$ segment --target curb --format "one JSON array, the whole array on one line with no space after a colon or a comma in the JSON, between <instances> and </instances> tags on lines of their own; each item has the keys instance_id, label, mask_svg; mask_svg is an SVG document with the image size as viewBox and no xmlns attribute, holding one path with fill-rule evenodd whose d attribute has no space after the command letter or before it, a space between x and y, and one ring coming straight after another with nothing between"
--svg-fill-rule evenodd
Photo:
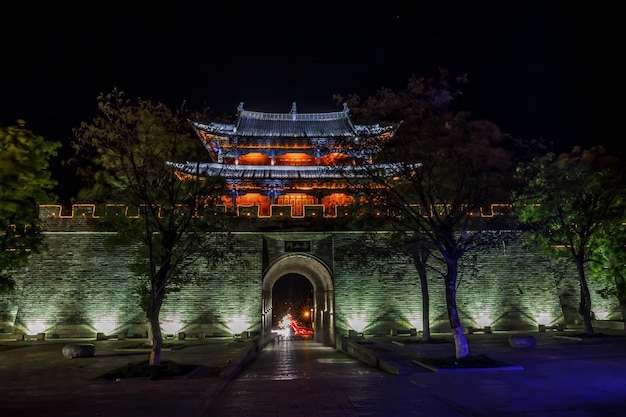
<instances>
[{"instance_id":1,"label":"curb","mask_svg":"<svg viewBox=\"0 0 626 417\"><path fill-rule=\"evenodd\" d=\"M246 349L233 360L220 372L219 377L220 379L229 380L233 378L237 375L250 363L256 358L257 353L261 350L277 337L273 334L272 335L257 339Z\"/></svg>"}]
</instances>

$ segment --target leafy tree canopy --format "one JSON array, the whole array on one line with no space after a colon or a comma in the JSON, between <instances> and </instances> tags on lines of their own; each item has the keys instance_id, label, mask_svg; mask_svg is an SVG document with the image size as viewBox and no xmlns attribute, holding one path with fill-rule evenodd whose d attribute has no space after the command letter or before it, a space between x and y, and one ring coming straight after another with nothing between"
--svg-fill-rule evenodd
<instances>
[{"instance_id":1,"label":"leafy tree canopy","mask_svg":"<svg viewBox=\"0 0 626 417\"><path fill-rule=\"evenodd\" d=\"M601 291L601 295L605 297L616 296L622 311L622 317L626 317L626 218L622 223L617 225L613 224L609 227L609 230L604 230L598 234L595 240L597 245L597 255L595 261L590 263L591 277L605 286Z\"/></svg>"},{"instance_id":2,"label":"leafy tree canopy","mask_svg":"<svg viewBox=\"0 0 626 417\"><path fill-rule=\"evenodd\" d=\"M551 153L519 167L517 174L519 185L514 191L515 210L529 237L547 252L556 255L563 252L560 248L567 248L572 255L580 256L581 261L588 262L594 249L590 244L598 231L602 231L603 225L619 223L624 220L624 206L626 193L624 163L618 159L607 154L602 146L596 146L586 151L576 146L571 152L558 155Z\"/></svg>"},{"instance_id":3,"label":"leafy tree canopy","mask_svg":"<svg viewBox=\"0 0 626 417\"><path fill-rule=\"evenodd\" d=\"M189 160L200 161L206 158L206 151L197 139L193 137L184 106L176 111L172 111L163 104L139 98L135 104L125 97L125 93L114 89L110 94L102 94L98 97L100 115L90 123L83 123L74 131L76 139L73 145L77 155L73 162L79 163L78 174L85 179L88 187L83 189L79 195L81 201L107 202L118 201L138 206L162 204L166 206L188 202L190 197L197 197L198 186L207 185L217 185L213 182L181 182L168 165L168 161L180 162Z\"/></svg>"},{"instance_id":4,"label":"leafy tree canopy","mask_svg":"<svg viewBox=\"0 0 626 417\"><path fill-rule=\"evenodd\" d=\"M626 206L625 167L622 161L607 154L602 146L595 146L587 151L575 146L572 152L558 155L551 153L520 166L518 173L519 186L514 191L514 209L529 241L548 254L555 256L568 256L576 265L581 292L580 313L583 317L586 333L593 334L591 319L591 307L592 299L587 280L587 266L590 262L602 264L620 262L620 258L603 259L603 256L612 256L619 238L610 236L615 233L621 233Z\"/></svg>"},{"instance_id":5,"label":"leafy tree canopy","mask_svg":"<svg viewBox=\"0 0 626 417\"><path fill-rule=\"evenodd\" d=\"M57 154L61 143L48 141L25 128L25 122L20 120L16 126L0 127L0 230L1 234L0 247L0 292L11 289L14 284L7 270L27 266L30 253L39 253L44 247L44 239L41 233L39 215L39 204L50 204L56 202L56 197L51 192L56 183L52 178L49 169L49 159Z\"/></svg>"},{"instance_id":6,"label":"leafy tree canopy","mask_svg":"<svg viewBox=\"0 0 626 417\"><path fill-rule=\"evenodd\" d=\"M180 176L167 162L201 161L206 155L206 151L192 135L185 107L172 111L162 104L138 98L135 102L126 98L124 93L115 89L110 93L98 96L99 115L89 123L83 123L74 131L75 137L76 162L79 166L78 172L87 180L88 187L81 191L80 198L103 203L123 204L134 210L139 218L133 219L122 216L107 218L103 224L114 223L118 238L143 243L134 270L141 279L138 285L139 301L150 321L153 345L150 363L157 366L160 362L162 339L159 320L160 310L168 292L176 291L195 277L194 266L201 256L209 263L215 262L233 251L227 234L216 233L228 230L216 205L221 202L219 197L225 188L224 178L195 175Z\"/></svg>"}]
</instances>

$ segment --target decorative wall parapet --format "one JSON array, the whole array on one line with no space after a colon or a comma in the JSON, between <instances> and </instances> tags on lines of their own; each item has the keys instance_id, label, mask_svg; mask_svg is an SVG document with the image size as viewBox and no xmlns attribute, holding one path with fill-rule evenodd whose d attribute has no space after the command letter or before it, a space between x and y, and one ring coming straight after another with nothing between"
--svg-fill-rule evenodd
<instances>
[{"instance_id":1,"label":"decorative wall parapet","mask_svg":"<svg viewBox=\"0 0 626 417\"><path fill-rule=\"evenodd\" d=\"M105 204L101 205L91 204L74 204L68 209L61 205L40 205L40 219L44 221L57 219L64 220L96 219L111 216L125 216L129 218L138 218L139 214L136 207L131 207L121 204ZM320 217L337 218L340 214L343 216L349 213L344 206L335 206L333 212L327 213L323 205L304 205L303 215L296 215L293 206L272 204L269 217L260 214L258 205L242 205L238 207L236 215L240 217L252 217L268 219L274 219L278 217L296 219ZM511 204L490 204L471 212L472 217L488 218L500 215L504 216L511 212ZM423 212L424 215L431 215L438 210L442 210L443 206L437 206ZM219 211L226 211L226 206L218 206Z\"/></svg>"},{"instance_id":2,"label":"decorative wall parapet","mask_svg":"<svg viewBox=\"0 0 626 417\"><path fill-rule=\"evenodd\" d=\"M40 219L43 220L52 218L65 219L71 219L83 217L88 217L93 218L96 210L96 204L73 204L70 208L70 213L64 212L64 206L60 205L39 205L40 213Z\"/></svg>"}]
</instances>

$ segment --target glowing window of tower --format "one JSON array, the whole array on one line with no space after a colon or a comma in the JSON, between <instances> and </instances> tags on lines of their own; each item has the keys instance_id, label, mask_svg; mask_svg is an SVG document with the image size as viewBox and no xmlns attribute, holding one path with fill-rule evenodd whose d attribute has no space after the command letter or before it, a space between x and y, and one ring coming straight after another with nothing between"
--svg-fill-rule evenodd
<instances>
[{"instance_id":1,"label":"glowing window of tower","mask_svg":"<svg viewBox=\"0 0 626 417\"><path fill-rule=\"evenodd\" d=\"M239 162L240 165L270 165L270 158L262 153L254 152L256 153L249 153L240 157Z\"/></svg>"},{"instance_id":2,"label":"glowing window of tower","mask_svg":"<svg viewBox=\"0 0 626 417\"><path fill-rule=\"evenodd\" d=\"M304 153L287 153L276 158L276 165L289 166L308 166L315 165L315 157Z\"/></svg>"}]
</instances>

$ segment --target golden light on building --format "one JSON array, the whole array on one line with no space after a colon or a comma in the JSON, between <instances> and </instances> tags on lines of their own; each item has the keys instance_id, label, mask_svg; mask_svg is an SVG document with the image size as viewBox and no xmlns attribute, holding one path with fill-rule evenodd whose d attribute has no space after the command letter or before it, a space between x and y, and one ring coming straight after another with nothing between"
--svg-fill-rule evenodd
<instances>
[{"instance_id":1,"label":"golden light on building","mask_svg":"<svg viewBox=\"0 0 626 417\"><path fill-rule=\"evenodd\" d=\"M268 113L246 110L241 102L238 108L237 119L233 124L213 123L192 123L193 128L209 153L213 162L200 164L171 162L181 180L192 178L198 172L202 175L220 175L226 179L228 187L221 199L223 206L238 215L268 217L273 215L284 216L288 213L293 217L302 217L309 212L307 208L322 207L324 217L337 217L337 207L347 206L355 202L356 191L335 167L348 167L342 171L359 176L364 174L350 169L357 158L360 165L371 164L371 152L358 152L359 157L349 154L351 143L362 149L363 143L378 142L391 138L399 125L355 125L350 119L347 105L342 111L321 113L298 113L294 102L289 113Z\"/></svg>"}]
</instances>

